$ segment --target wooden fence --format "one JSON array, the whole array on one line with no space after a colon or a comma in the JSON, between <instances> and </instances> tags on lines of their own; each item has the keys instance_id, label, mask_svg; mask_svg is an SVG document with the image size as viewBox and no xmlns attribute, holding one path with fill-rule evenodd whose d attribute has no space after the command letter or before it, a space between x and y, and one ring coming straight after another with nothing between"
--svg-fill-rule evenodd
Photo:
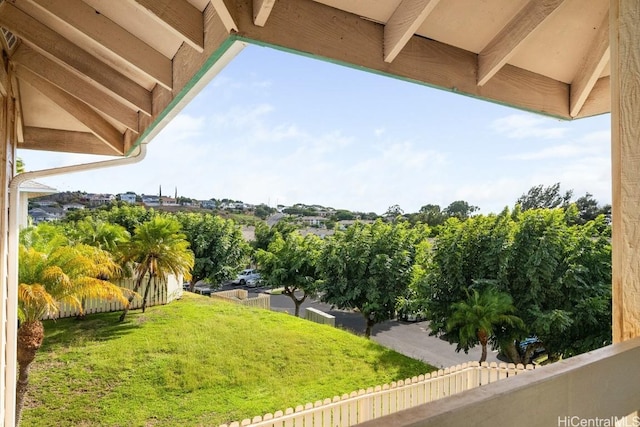
<instances>
[{"instance_id":1,"label":"wooden fence","mask_svg":"<svg viewBox=\"0 0 640 427\"><path fill-rule=\"evenodd\" d=\"M347 427L456 394L534 369L533 365L498 364L494 362L490 364L484 363L472 362L424 375L347 394L307 404L265 415L221 425L220 427L238 427L242 426L261 427Z\"/></svg>"},{"instance_id":2,"label":"wooden fence","mask_svg":"<svg viewBox=\"0 0 640 427\"><path fill-rule=\"evenodd\" d=\"M149 291L147 307L166 304L182 296L182 277L177 277L170 275L165 282L159 280L156 286L151 282ZM85 314L120 311L124 308L122 303L115 301L110 301L102 299L85 299L83 305ZM42 318L44 319L53 319L77 316L80 313L78 309L67 304L61 304L58 311ZM132 278L130 279L123 279L115 283L124 288L133 289L136 281ZM134 309L140 308L142 304L142 295L135 297L129 308Z\"/></svg>"},{"instance_id":3,"label":"wooden fence","mask_svg":"<svg viewBox=\"0 0 640 427\"><path fill-rule=\"evenodd\" d=\"M335 316L326 313L320 310L311 307L305 308L305 319L318 323L322 324L326 324L335 327Z\"/></svg>"},{"instance_id":4,"label":"wooden fence","mask_svg":"<svg viewBox=\"0 0 640 427\"><path fill-rule=\"evenodd\" d=\"M270 310L270 295L266 294L258 294L256 297L248 298L248 291L243 289L237 289L233 290L223 291L212 293L210 298L231 302L236 304Z\"/></svg>"}]
</instances>

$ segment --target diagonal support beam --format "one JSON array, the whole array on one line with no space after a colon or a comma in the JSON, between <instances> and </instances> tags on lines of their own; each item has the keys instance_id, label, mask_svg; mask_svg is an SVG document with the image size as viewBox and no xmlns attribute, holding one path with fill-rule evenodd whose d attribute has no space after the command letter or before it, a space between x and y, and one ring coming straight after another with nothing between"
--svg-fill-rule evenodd
<instances>
[{"instance_id":1,"label":"diagonal support beam","mask_svg":"<svg viewBox=\"0 0 640 427\"><path fill-rule=\"evenodd\" d=\"M500 70L517 51L531 34L565 1L563 0L531 0L520 11L492 40L482 51L478 56L478 85L483 86Z\"/></svg>"},{"instance_id":2,"label":"diagonal support beam","mask_svg":"<svg viewBox=\"0 0 640 427\"><path fill-rule=\"evenodd\" d=\"M259 26L264 26L268 18L275 3L275 0L253 0L253 11L254 25Z\"/></svg>"},{"instance_id":3,"label":"diagonal support beam","mask_svg":"<svg viewBox=\"0 0 640 427\"><path fill-rule=\"evenodd\" d=\"M114 151L101 140L92 133L86 132L79 132L63 130L48 129L36 127L24 127L24 142L20 143L18 148L22 149L43 150L48 151L103 155L114 155Z\"/></svg>"},{"instance_id":4,"label":"diagonal support beam","mask_svg":"<svg viewBox=\"0 0 640 427\"><path fill-rule=\"evenodd\" d=\"M129 0L141 10L148 14L167 29L181 38L188 44L197 51L202 53L204 49L204 20L203 15L200 11L185 0Z\"/></svg>"},{"instance_id":5,"label":"diagonal support beam","mask_svg":"<svg viewBox=\"0 0 640 427\"><path fill-rule=\"evenodd\" d=\"M18 78L32 86L63 109L69 113L86 126L100 139L110 148L113 155L124 155L124 141L123 136L120 132L101 116L85 104L61 89L53 85L36 74L21 66L17 66L16 71Z\"/></svg>"},{"instance_id":6,"label":"diagonal support beam","mask_svg":"<svg viewBox=\"0 0 640 427\"><path fill-rule=\"evenodd\" d=\"M51 60L30 48L26 44L21 44L12 56L12 62L24 67L67 92L94 108L133 130L137 132L138 124L138 113L95 87L61 65Z\"/></svg>"},{"instance_id":7,"label":"diagonal support beam","mask_svg":"<svg viewBox=\"0 0 640 427\"><path fill-rule=\"evenodd\" d=\"M438 4L440 0L403 0L394 12L384 27L384 61L389 63L393 61L402 49Z\"/></svg>"},{"instance_id":8,"label":"diagonal support beam","mask_svg":"<svg viewBox=\"0 0 640 427\"><path fill-rule=\"evenodd\" d=\"M0 26L4 27L23 39L27 43L42 53L63 63L86 77L88 81L97 83L137 110L141 110L147 114L151 114L151 93L144 88L108 66L41 23L6 1L0 4Z\"/></svg>"},{"instance_id":9,"label":"diagonal support beam","mask_svg":"<svg viewBox=\"0 0 640 427\"><path fill-rule=\"evenodd\" d=\"M609 15L607 12L598 30L595 38L588 52L588 56L584 60L573 81L570 88L570 115L574 117L578 116L588 97L610 59L609 27Z\"/></svg>"},{"instance_id":10,"label":"diagonal support beam","mask_svg":"<svg viewBox=\"0 0 640 427\"><path fill-rule=\"evenodd\" d=\"M211 0L211 4L212 4L228 33L231 33L232 31L236 32L238 31L238 27L225 1L226 0Z\"/></svg>"}]
</instances>

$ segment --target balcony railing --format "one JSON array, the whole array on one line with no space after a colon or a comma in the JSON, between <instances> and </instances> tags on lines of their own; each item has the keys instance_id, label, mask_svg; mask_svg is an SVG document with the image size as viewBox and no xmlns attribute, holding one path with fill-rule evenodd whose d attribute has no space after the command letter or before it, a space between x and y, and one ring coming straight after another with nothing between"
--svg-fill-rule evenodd
<instances>
[{"instance_id":1,"label":"balcony railing","mask_svg":"<svg viewBox=\"0 0 640 427\"><path fill-rule=\"evenodd\" d=\"M360 424L363 427L456 427L470 425L478 427L507 427L516 426L549 427L602 426L635 427L640 426L640 418L635 415L640 406L640 337L625 342L609 346L537 369L526 375L517 376L423 405Z\"/></svg>"}]
</instances>

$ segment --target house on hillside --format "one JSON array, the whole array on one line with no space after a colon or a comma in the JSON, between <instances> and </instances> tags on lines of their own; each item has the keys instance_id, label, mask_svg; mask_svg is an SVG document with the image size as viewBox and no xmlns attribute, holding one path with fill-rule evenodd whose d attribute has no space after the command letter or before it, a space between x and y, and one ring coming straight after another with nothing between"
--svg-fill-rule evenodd
<instances>
[{"instance_id":1,"label":"house on hillside","mask_svg":"<svg viewBox=\"0 0 640 427\"><path fill-rule=\"evenodd\" d=\"M85 205L77 203L70 203L62 206L63 212L67 212L77 210L81 210L85 209Z\"/></svg>"},{"instance_id":2,"label":"house on hillside","mask_svg":"<svg viewBox=\"0 0 640 427\"><path fill-rule=\"evenodd\" d=\"M202 208L209 209L215 209L217 206L217 204L215 200L202 200L204 201L200 201L200 205Z\"/></svg>"},{"instance_id":3,"label":"house on hillside","mask_svg":"<svg viewBox=\"0 0 640 427\"><path fill-rule=\"evenodd\" d=\"M159 196L151 195L144 195L144 193L141 197L142 199L142 203L146 206L159 206L160 204L160 200Z\"/></svg>"},{"instance_id":4,"label":"house on hillside","mask_svg":"<svg viewBox=\"0 0 640 427\"><path fill-rule=\"evenodd\" d=\"M92 194L88 195L89 205L93 207L99 206L111 203L111 202L115 201L115 196L111 194Z\"/></svg>"},{"instance_id":5,"label":"house on hillside","mask_svg":"<svg viewBox=\"0 0 640 427\"><path fill-rule=\"evenodd\" d=\"M121 193L117 195L117 199L119 199L119 200L127 203L134 204L136 203L137 196L136 194L131 192L126 192L128 193Z\"/></svg>"}]
</instances>

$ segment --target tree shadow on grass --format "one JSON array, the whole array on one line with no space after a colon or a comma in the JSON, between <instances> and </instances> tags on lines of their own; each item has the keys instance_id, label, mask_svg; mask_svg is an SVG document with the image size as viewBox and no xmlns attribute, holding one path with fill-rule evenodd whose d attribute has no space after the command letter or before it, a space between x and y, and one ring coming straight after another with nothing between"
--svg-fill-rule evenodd
<instances>
[{"instance_id":1,"label":"tree shadow on grass","mask_svg":"<svg viewBox=\"0 0 640 427\"><path fill-rule=\"evenodd\" d=\"M397 380L402 380L437 370L437 368L425 362L405 356L391 349L379 345L374 342L368 344L369 350L377 353L377 359L374 365L374 369L397 370Z\"/></svg>"},{"instance_id":2,"label":"tree shadow on grass","mask_svg":"<svg viewBox=\"0 0 640 427\"><path fill-rule=\"evenodd\" d=\"M117 321L121 313L117 312L88 314L82 321L74 317L54 320L48 320L43 322L45 330L45 338L41 349L46 350L50 347L74 345L74 343L90 341L105 341L118 338L140 327L139 323L135 321L135 317L130 315L129 321L121 323Z\"/></svg>"}]
</instances>

